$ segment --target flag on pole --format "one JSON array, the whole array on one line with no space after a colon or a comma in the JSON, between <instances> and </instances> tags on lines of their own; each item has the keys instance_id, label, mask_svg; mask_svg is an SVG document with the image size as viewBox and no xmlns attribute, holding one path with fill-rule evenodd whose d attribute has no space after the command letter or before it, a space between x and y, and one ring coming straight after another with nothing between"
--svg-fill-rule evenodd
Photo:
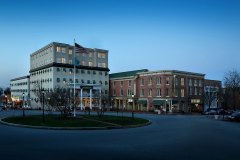
<instances>
[{"instance_id":1,"label":"flag on pole","mask_svg":"<svg viewBox=\"0 0 240 160\"><path fill-rule=\"evenodd\" d=\"M75 44L75 53L88 53L87 50L87 49L76 43Z\"/></svg>"}]
</instances>

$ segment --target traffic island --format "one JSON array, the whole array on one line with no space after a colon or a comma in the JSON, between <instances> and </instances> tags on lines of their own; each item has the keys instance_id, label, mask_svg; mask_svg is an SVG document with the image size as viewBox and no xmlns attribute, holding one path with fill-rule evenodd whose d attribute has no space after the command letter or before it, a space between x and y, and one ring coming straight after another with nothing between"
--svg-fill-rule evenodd
<instances>
[{"instance_id":1,"label":"traffic island","mask_svg":"<svg viewBox=\"0 0 240 160\"><path fill-rule=\"evenodd\" d=\"M103 115L99 116L93 115L88 115L73 117L62 117L58 115L45 115L45 117L44 122L41 115L30 115L32 116L28 116L22 117L23 116L15 117L9 117L1 119L1 123L7 125L30 128L47 129L71 130L81 130L110 129L131 128L145 126L150 124L152 123L148 120L140 118L123 117L117 116Z\"/></svg>"}]
</instances>

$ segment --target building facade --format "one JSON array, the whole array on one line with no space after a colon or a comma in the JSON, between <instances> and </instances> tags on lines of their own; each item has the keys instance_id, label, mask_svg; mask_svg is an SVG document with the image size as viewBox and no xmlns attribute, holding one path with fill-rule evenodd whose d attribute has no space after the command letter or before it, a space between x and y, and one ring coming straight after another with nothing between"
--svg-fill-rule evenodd
<instances>
[{"instance_id":1,"label":"building facade","mask_svg":"<svg viewBox=\"0 0 240 160\"><path fill-rule=\"evenodd\" d=\"M204 74L181 71L171 70L152 71L144 70L136 70L138 71L122 72L123 73L110 74L110 94L113 106L113 107L126 109L129 110L133 109L137 111L155 111L174 112L185 111L183 112L202 111L203 109L204 81Z\"/></svg>"},{"instance_id":2,"label":"building facade","mask_svg":"<svg viewBox=\"0 0 240 160\"><path fill-rule=\"evenodd\" d=\"M23 76L25 77L21 77L13 79L10 80L11 92L12 101L17 105L17 104L21 104L24 99L24 103L26 103L26 105L30 105L30 76Z\"/></svg>"},{"instance_id":3,"label":"building facade","mask_svg":"<svg viewBox=\"0 0 240 160\"><path fill-rule=\"evenodd\" d=\"M28 83L26 83L26 88L28 84L28 94L30 98L32 107L41 107L39 100L35 93L41 89L41 91L48 92L52 91L56 88L66 88L71 87L74 82L75 77L75 83L79 85L100 86L101 96L104 97L109 97L109 78L108 57L108 50L86 48L87 52L85 53L77 53L74 57L74 46L68 44L53 42L40 49L30 55L30 75L28 78ZM83 105L89 106L89 94L85 94ZM15 91L17 87L11 85L11 90ZM80 90L80 87L75 89ZM23 90L21 90L22 95ZM15 94L15 92L12 93Z\"/></svg>"}]
</instances>

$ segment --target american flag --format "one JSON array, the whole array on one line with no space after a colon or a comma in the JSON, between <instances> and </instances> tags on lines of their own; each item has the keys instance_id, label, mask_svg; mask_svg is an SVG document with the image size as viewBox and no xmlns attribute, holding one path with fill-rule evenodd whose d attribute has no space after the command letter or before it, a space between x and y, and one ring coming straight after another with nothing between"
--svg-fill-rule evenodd
<instances>
[{"instance_id":1,"label":"american flag","mask_svg":"<svg viewBox=\"0 0 240 160\"><path fill-rule=\"evenodd\" d=\"M87 50L87 49L76 43L75 44L75 53L88 53Z\"/></svg>"}]
</instances>

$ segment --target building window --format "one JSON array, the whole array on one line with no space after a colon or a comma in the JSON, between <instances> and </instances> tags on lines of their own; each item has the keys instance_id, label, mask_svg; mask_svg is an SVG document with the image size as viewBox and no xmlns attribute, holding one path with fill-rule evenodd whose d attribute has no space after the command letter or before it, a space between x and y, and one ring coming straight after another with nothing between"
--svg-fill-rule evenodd
<instances>
[{"instance_id":1,"label":"building window","mask_svg":"<svg viewBox=\"0 0 240 160\"><path fill-rule=\"evenodd\" d=\"M72 64L72 60L69 60L69 64Z\"/></svg>"},{"instance_id":2,"label":"building window","mask_svg":"<svg viewBox=\"0 0 240 160\"><path fill-rule=\"evenodd\" d=\"M123 81L121 81L120 84L121 87L123 87Z\"/></svg>"},{"instance_id":3,"label":"building window","mask_svg":"<svg viewBox=\"0 0 240 160\"><path fill-rule=\"evenodd\" d=\"M66 64L64 63L66 63L66 59L64 58L61 59L62 63Z\"/></svg>"},{"instance_id":4,"label":"building window","mask_svg":"<svg viewBox=\"0 0 240 160\"><path fill-rule=\"evenodd\" d=\"M195 78L194 83L195 88L197 85L197 80Z\"/></svg>"},{"instance_id":5,"label":"building window","mask_svg":"<svg viewBox=\"0 0 240 160\"><path fill-rule=\"evenodd\" d=\"M127 94L129 96L131 96L131 89L128 89Z\"/></svg>"},{"instance_id":6,"label":"building window","mask_svg":"<svg viewBox=\"0 0 240 160\"><path fill-rule=\"evenodd\" d=\"M114 81L113 84L114 88L116 85L116 81Z\"/></svg>"},{"instance_id":7,"label":"building window","mask_svg":"<svg viewBox=\"0 0 240 160\"><path fill-rule=\"evenodd\" d=\"M105 90L105 94L108 94L108 90Z\"/></svg>"},{"instance_id":8,"label":"building window","mask_svg":"<svg viewBox=\"0 0 240 160\"><path fill-rule=\"evenodd\" d=\"M61 63L61 58L57 58L57 63Z\"/></svg>"},{"instance_id":9,"label":"building window","mask_svg":"<svg viewBox=\"0 0 240 160\"><path fill-rule=\"evenodd\" d=\"M87 74L91 74L91 73L88 69Z\"/></svg>"},{"instance_id":10,"label":"building window","mask_svg":"<svg viewBox=\"0 0 240 160\"><path fill-rule=\"evenodd\" d=\"M152 78L149 78L148 81L148 85L152 85Z\"/></svg>"},{"instance_id":11,"label":"building window","mask_svg":"<svg viewBox=\"0 0 240 160\"><path fill-rule=\"evenodd\" d=\"M57 68L57 72L60 72L60 68Z\"/></svg>"},{"instance_id":12,"label":"building window","mask_svg":"<svg viewBox=\"0 0 240 160\"><path fill-rule=\"evenodd\" d=\"M181 78L181 86L184 86L184 78Z\"/></svg>"},{"instance_id":13,"label":"building window","mask_svg":"<svg viewBox=\"0 0 240 160\"><path fill-rule=\"evenodd\" d=\"M79 83L78 79L75 79L75 83Z\"/></svg>"},{"instance_id":14,"label":"building window","mask_svg":"<svg viewBox=\"0 0 240 160\"><path fill-rule=\"evenodd\" d=\"M87 84L90 84L91 83L90 80L87 80Z\"/></svg>"},{"instance_id":15,"label":"building window","mask_svg":"<svg viewBox=\"0 0 240 160\"><path fill-rule=\"evenodd\" d=\"M57 52L61 52L61 47L56 47Z\"/></svg>"},{"instance_id":16,"label":"building window","mask_svg":"<svg viewBox=\"0 0 240 160\"><path fill-rule=\"evenodd\" d=\"M166 97L170 96L169 95L169 90L170 89L166 88Z\"/></svg>"},{"instance_id":17,"label":"building window","mask_svg":"<svg viewBox=\"0 0 240 160\"><path fill-rule=\"evenodd\" d=\"M151 97L152 95L152 89L148 89L148 96Z\"/></svg>"},{"instance_id":18,"label":"building window","mask_svg":"<svg viewBox=\"0 0 240 160\"><path fill-rule=\"evenodd\" d=\"M72 55L73 51L72 49L69 49L69 55Z\"/></svg>"},{"instance_id":19,"label":"building window","mask_svg":"<svg viewBox=\"0 0 240 160\"><path fill-rule=\"evenodd\" d=\"M202 87L202 82L203 81L199 80L199 87Z\"/></svg>"},{"instance_id":20,"label":"building window","mask_svg":"<svg viewBox=\"0 0 240 160\"><path fill-rule=\"evenodd\" d=\"M106 63L98 63L98 67L106 68L106 66L107 68Z\"/></svg>"},{"instance_id":21,"label":"building window","mask_svg":"<svg viewBox=\"0 0 240 160\"><path fill-rule=\"evenodd\" d=\"M184 89L181 89L181 97L182 97L186 96L184 94Z\"/></svg>"},{"instance_id":22,"label":"building window","mask_svg":"<svg viewBox=\"0 0 240 160\"><path fill-rule=\"evenodd\" d=\"M68 80L70 81L68 82L73 83L73 80L71 79Z\"/></svg>"},{"instance_id":23,"label":"building window","mask_svg":"<svg viewBox=\"0 0 240 160\"><path fill-rule=\"evenodd\" d=\"M168 77L166 77L166 84L169 85L170 78Z\"/></svg>"},{"instance_id":24,"label":"building window","mask_svg":"<svg viewBox=\"0 0 240 160\"><path fill-rule=\"evenodd\" d=\"M66 78L63 78L63 83L66 83Z\"/></svg>"},{"instance_id":25,"label":"building window","mask_svg":"<svg viewBox=\"0 0 240 160\"><path fill-rule=\"evenodd\" d=\"M66 48L62 47L62 53L66 53Z\"/></svg>"},{"instance_id":26,"label":"building window","mask_svg":"<svg viewBox=\"0 0 240 160\"><path fill-rule=\"evenodd\" d=\"M120 95L123 96L123 90L121 88Z\"/></svg>"},{"instance_id":27,"label":"building window","mask_svg":"<svg viewBox=\"0 0 240 160\"><path fill-rule=\"evenodd\" d=\"M157 80L157 85L161 85L161 77L157 77L156 82Z\"/></svg>"},{"instance_id":28,"label":"building window","mask_svg":"<svg viewBox=\"0 0 240 160\"><path fill-rule=\"evenodd\" d=\"M189 79L189 86L192 86L192 79Z\"/></svg>"},{"instance_id":29,"label":"building window","mask_svg":"<svg viewBox=\"0 0 240 160\"><path fill-rule=\"evenodd\" d=\"M98 58L106 58L106 53L98 53Z\"/></svg>"},{"instance_id":30,"label":"building window","mask_svg":"<svg viewBox=\"0 0 240 160\"><path fill-rule=\"evenodd\" d=\"M131 87L131 80L128 81L128 86Z\"/></svg>"},{"instance_id":31,"label":"building window","mask_svg":"<svg viewBox=\"0 0 240 160\"><path fill-rule=\"evenodd\" d=\"M85 70L81 70L81 73L84 74L85 74Z\"/></svg>"},{"instance_id":32,"label":"building window","mask_svg":"<svg viewBox=\"0 0 240 160\"><path fill-rule=\"evenodd\" d=\"M192 87L189 87L189 95L192 95Z\"/></svg>"},{"instance_id":33,"label":"building window","mask_svg":"<svg viewBox=\"0 0 240 160\"><path fill-rule=\"evenodd\" d=\"M202 89L200 87L199 92L200 97L202 94Z\"/></svg>"},{"instance_id":34,"label":"building window","mask_svg":"<svg viewBox=\"0 0 240 160\"><path fill-rule=\"evenodd\" d=\"M86 62L84 61L81 62L83 66L86 66Z\"/></svg>"},{"instance_id":35,"label":"building window","mask_svg":"<svg viewBox=\"0 0 240 160\"><path fill-rule=\"evenodd\" d=\"M100 84L102 84L102 81L99 81Z\"/></svg>"},{"instance_id":36,"label":"building window","mask_svg":"<svg viewBox=\"0 0 240 160\"><path fill-rule=\"evenodd\" d=\"M81 83L85 83L86 82L82 79L81 78Z\"/></svg>"},{"instance_id":37,"label":"building window","mask_svg":"<svg viewBox=\"0 0 240 160\"><path fill-rule=\"evenodd\" d=\"M157 91L157 96L160 97L161 97L161 89L158 88Z\"/></svg>"},{"instance_id":38,"label":"building window","mask_svg":"<svg viewBox=\"0 0 240 160\"><path fill-rule=\"evenodd\" d=\"M144 81L143 77L140 81L140 85L143 86L144 85Z\"/></svg>"},{"instance_id":39,"label":"building window","mask_svg":"<svg viewBox=\"0 0 240 160\"><path fill-rule=\"evenodd\" d=\"M96 71L93 71L93 75L96 75Z\"/></svg>"},{"instance_id":40,"label":"building window","mask_svg":"<svg viewBox=\"0 0 240 160\"><path fill-rule=\"evenodd\" d=\"M93 80L93 84L96 84L96 82L97 81Z\"/></svg>"},{"instance_id":41,"label":"building window","mask_svg":"<svg viewBox=\"0 0 240 160\"><path fill-rule=\"evenodd\" d=\"M197 95L197 87L194 87L194 95Z\"/></svg>"},{"instance_id":42,"label":"building window","mask_svg":"<svg viewBox=\"0 0 240 160\"><path fill-rule=\"evenodd\" d=\"M100 70L99 75L102 75L102 72Z\"/></svg>"},{"instance_id":43,"label":"building window","mask_svg":"<svg viewBox=\"0 0 240 160\"><path fill-rule=\"evenodd\" d=\"M89 65L90 67L93 66L93 62L89 62Z\"/></svg>"},{"instance_id":44,"label":"building window","mask_svg":"<svg viewBox=\"0 0 240 160\"><path fill-rule=\"evenodd\" d=\"M143 97L144 95L144 89L141 89L140 92L140 96Z\"/></svg>"},{"instance_id":45,"label":"building window","mask_svg":"<svg viewBox=\"0 0 240 160\"><path fill-rule=\"evenodd\" d=\"M108 85L108 81L105 81L105 85Z\"/></svg>"},{"instance_id":46,"label":"building window","mask_svg":"<svg viewBox=\"0 0 240 160\"><path fill-rule=\"evenodd\" d=\"M116 90L113 90L113 94L115 97L116 93Z\"/></svg>"},{"instance_id":47,"label":"building window","mask_svg":"<svg viewBox=\"0 0 240 160\"><path fill-rule=\"evenodd\" d=\"M178 86L178 78L175 77L175 85Z\"/></svg>"},{"instance_id":48,"label":"building window","mask_svg":"<svg viewBox=\"0 0 240 160\"><path fill-rule=\"evenodd\" d=\"M63 68L63 70L66 74L66 68Z\"/></svg>"}]
</instances>

